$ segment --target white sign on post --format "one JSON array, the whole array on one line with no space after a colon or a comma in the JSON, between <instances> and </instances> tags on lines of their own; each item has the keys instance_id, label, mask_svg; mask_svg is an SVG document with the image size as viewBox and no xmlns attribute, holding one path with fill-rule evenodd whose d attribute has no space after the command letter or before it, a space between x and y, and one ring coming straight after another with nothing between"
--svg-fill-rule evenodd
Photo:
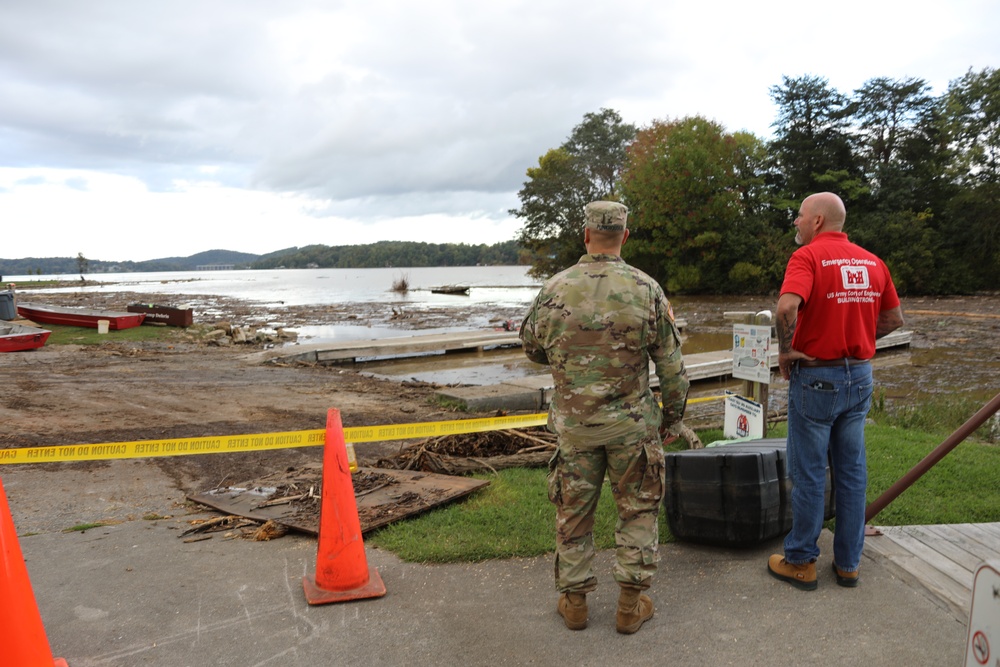
<instances>
[{"instance_id":1,"label":"white sign on post","mask_svg":"<svg viewBox=\"0 0 1000 667\"><path fill-rule=\"evenodd\" d=\"M769 384L770 378L770 352L771 330L770 325L733 324L733 367L732 374L734 378Z\"/></svg>"},{"instance_id":2,"label":"white sign on post","mask_svg":"<svg viewBox=\"0 0 1000 667\"><path fill-rule=\"evenodd\" d=\"M965 662L966 667L994 666L1000 663L1000 607L1000 561L989 561L980 565L974 576L973 592Z\"/></svg>"},{"instance_id":3,"label":"white sign on post","mask_svg":"<svg viewBox=\"0 0 1000 667\"><path fill-rule=\"evenodd\" d=\"M763 429L764 421L763 408L761 404L737 395L728 395L725 399L724 437L728 439L739 438L759 439L763 437Z\"/></svg>"}]
</instances>

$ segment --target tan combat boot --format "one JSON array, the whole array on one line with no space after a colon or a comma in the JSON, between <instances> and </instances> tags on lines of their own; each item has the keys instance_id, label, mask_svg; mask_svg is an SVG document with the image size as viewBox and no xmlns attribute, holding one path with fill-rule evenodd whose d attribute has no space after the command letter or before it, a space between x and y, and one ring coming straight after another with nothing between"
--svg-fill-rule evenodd
<instances>
[{"instance_id":1,"label":"tan combat boot","mask_svg":"<svg viewBox=\"0 0 1000 667\"><path fill-rule=\"evenodd\" d=\"M774 577L780 580L785 581L802 590L812 591L818 588L815 562L803 564L789 564L781 554L770 555L768 563L768 571Z\"/></svg>"},{"instance_id":2,"label":"tan combat boot","mask_svg":"<svg viewBox=\"0 0 1000 667\"><path fill-rule=\"evenodd\" d=\"M562 593L559 598L557 608L558 612L564 619L566 627L571 630L581 630L586 628L588 619L588 611L585 593Z\"/></svg>"},{"instance_id":3,"label":"tan combat boot","mask_svg":"<svg viewBox=\"0 0 1000 667\"><path fill-rule=\"evenodd\" d=\"M645 621L653 617L654 613L654 606L650 598L638 588L622 586L619 597L616 621L618 633L631 634L637 632Z\"/></svg>"}]
</instances>

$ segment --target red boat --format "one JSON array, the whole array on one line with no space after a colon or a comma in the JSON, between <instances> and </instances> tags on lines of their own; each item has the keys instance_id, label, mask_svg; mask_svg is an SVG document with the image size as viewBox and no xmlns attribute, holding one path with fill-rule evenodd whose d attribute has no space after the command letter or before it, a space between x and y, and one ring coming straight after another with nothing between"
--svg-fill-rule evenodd
<instances>
[{"instance_id":1,"label":"red boat","mask_svg":"<svg viewBox=\"0 0 1000 667\"><path fill-rule=\"evenodd\" d=\"M17 311L20 316L37 323L64 325L93 328L98 328L98 320L107 320L109 330L120 330L140 326L147 315L143 313L118 312L79 308L51 306L31 303L17 303Z\"/></svg>"},{"instance_id":2,"label":"red boat","mask_svg":"<svg viewBox=\"0 0 1000 667\"><path fill-rule=\"evenodd\" d=\"M45 344L51 332L47 330L24 325L5 322L0 324L0 352L10 352L40 348Z\"/></svg>"}]
</instances>

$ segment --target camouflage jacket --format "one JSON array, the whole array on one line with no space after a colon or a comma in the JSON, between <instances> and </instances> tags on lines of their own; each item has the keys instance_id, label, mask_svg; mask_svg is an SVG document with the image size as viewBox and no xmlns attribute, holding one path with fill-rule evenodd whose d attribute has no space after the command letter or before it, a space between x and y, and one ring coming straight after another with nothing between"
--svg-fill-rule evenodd
<instances>
[{"instance_id":1,"label":"camouflage jacket","mask_svg":"<svg viewBox=\"0 0 1000 667\"><path fill-rule=\"evenodd\" d=\"M549 428L566 441L579 446L599 446L628 438L644 437L657 432L662 421L671 426L683 417L689 385L681 354L680 341L669 303L659 285L647 275L611 254L591 254L583 256L577 264L547 280L537 295L519 331L525 354L534 362L550 365L555 384L549 415ZM662 414L649 386L650 360L654 366L663 397Z\"/></svg>"}]
</instances>

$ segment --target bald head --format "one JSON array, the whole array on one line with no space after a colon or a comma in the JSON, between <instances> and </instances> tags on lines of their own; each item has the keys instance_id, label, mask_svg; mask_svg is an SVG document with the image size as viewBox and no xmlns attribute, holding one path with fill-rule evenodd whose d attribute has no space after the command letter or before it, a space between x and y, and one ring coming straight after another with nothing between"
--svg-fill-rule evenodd
<instances>
[{"instance_id":1,"label":"bald head","mask_svg":"<svg viewBox=\"0 0 1000 667\"><path fill-rule=\"evenodd\" d=\"M802 204L803 215L822 217L822 231L842 231L846 218L846 209L842 200L838 195L828 192L822 192L807 197Z\"/></svg>"},{"instance_id":2,"label":"bald head","mask_svg":"<svg viewBox=\"0 0 1000 667\"><path fill-rule=\"evenodd\" d=\"M819 234L826 232L842 232L846 217L846 209L840 197L832 193L824 192L812 195L803 200L797 217L794 222L796 229L795 241L801 245L807 245Z\"/></svg>"}]
</instances>

